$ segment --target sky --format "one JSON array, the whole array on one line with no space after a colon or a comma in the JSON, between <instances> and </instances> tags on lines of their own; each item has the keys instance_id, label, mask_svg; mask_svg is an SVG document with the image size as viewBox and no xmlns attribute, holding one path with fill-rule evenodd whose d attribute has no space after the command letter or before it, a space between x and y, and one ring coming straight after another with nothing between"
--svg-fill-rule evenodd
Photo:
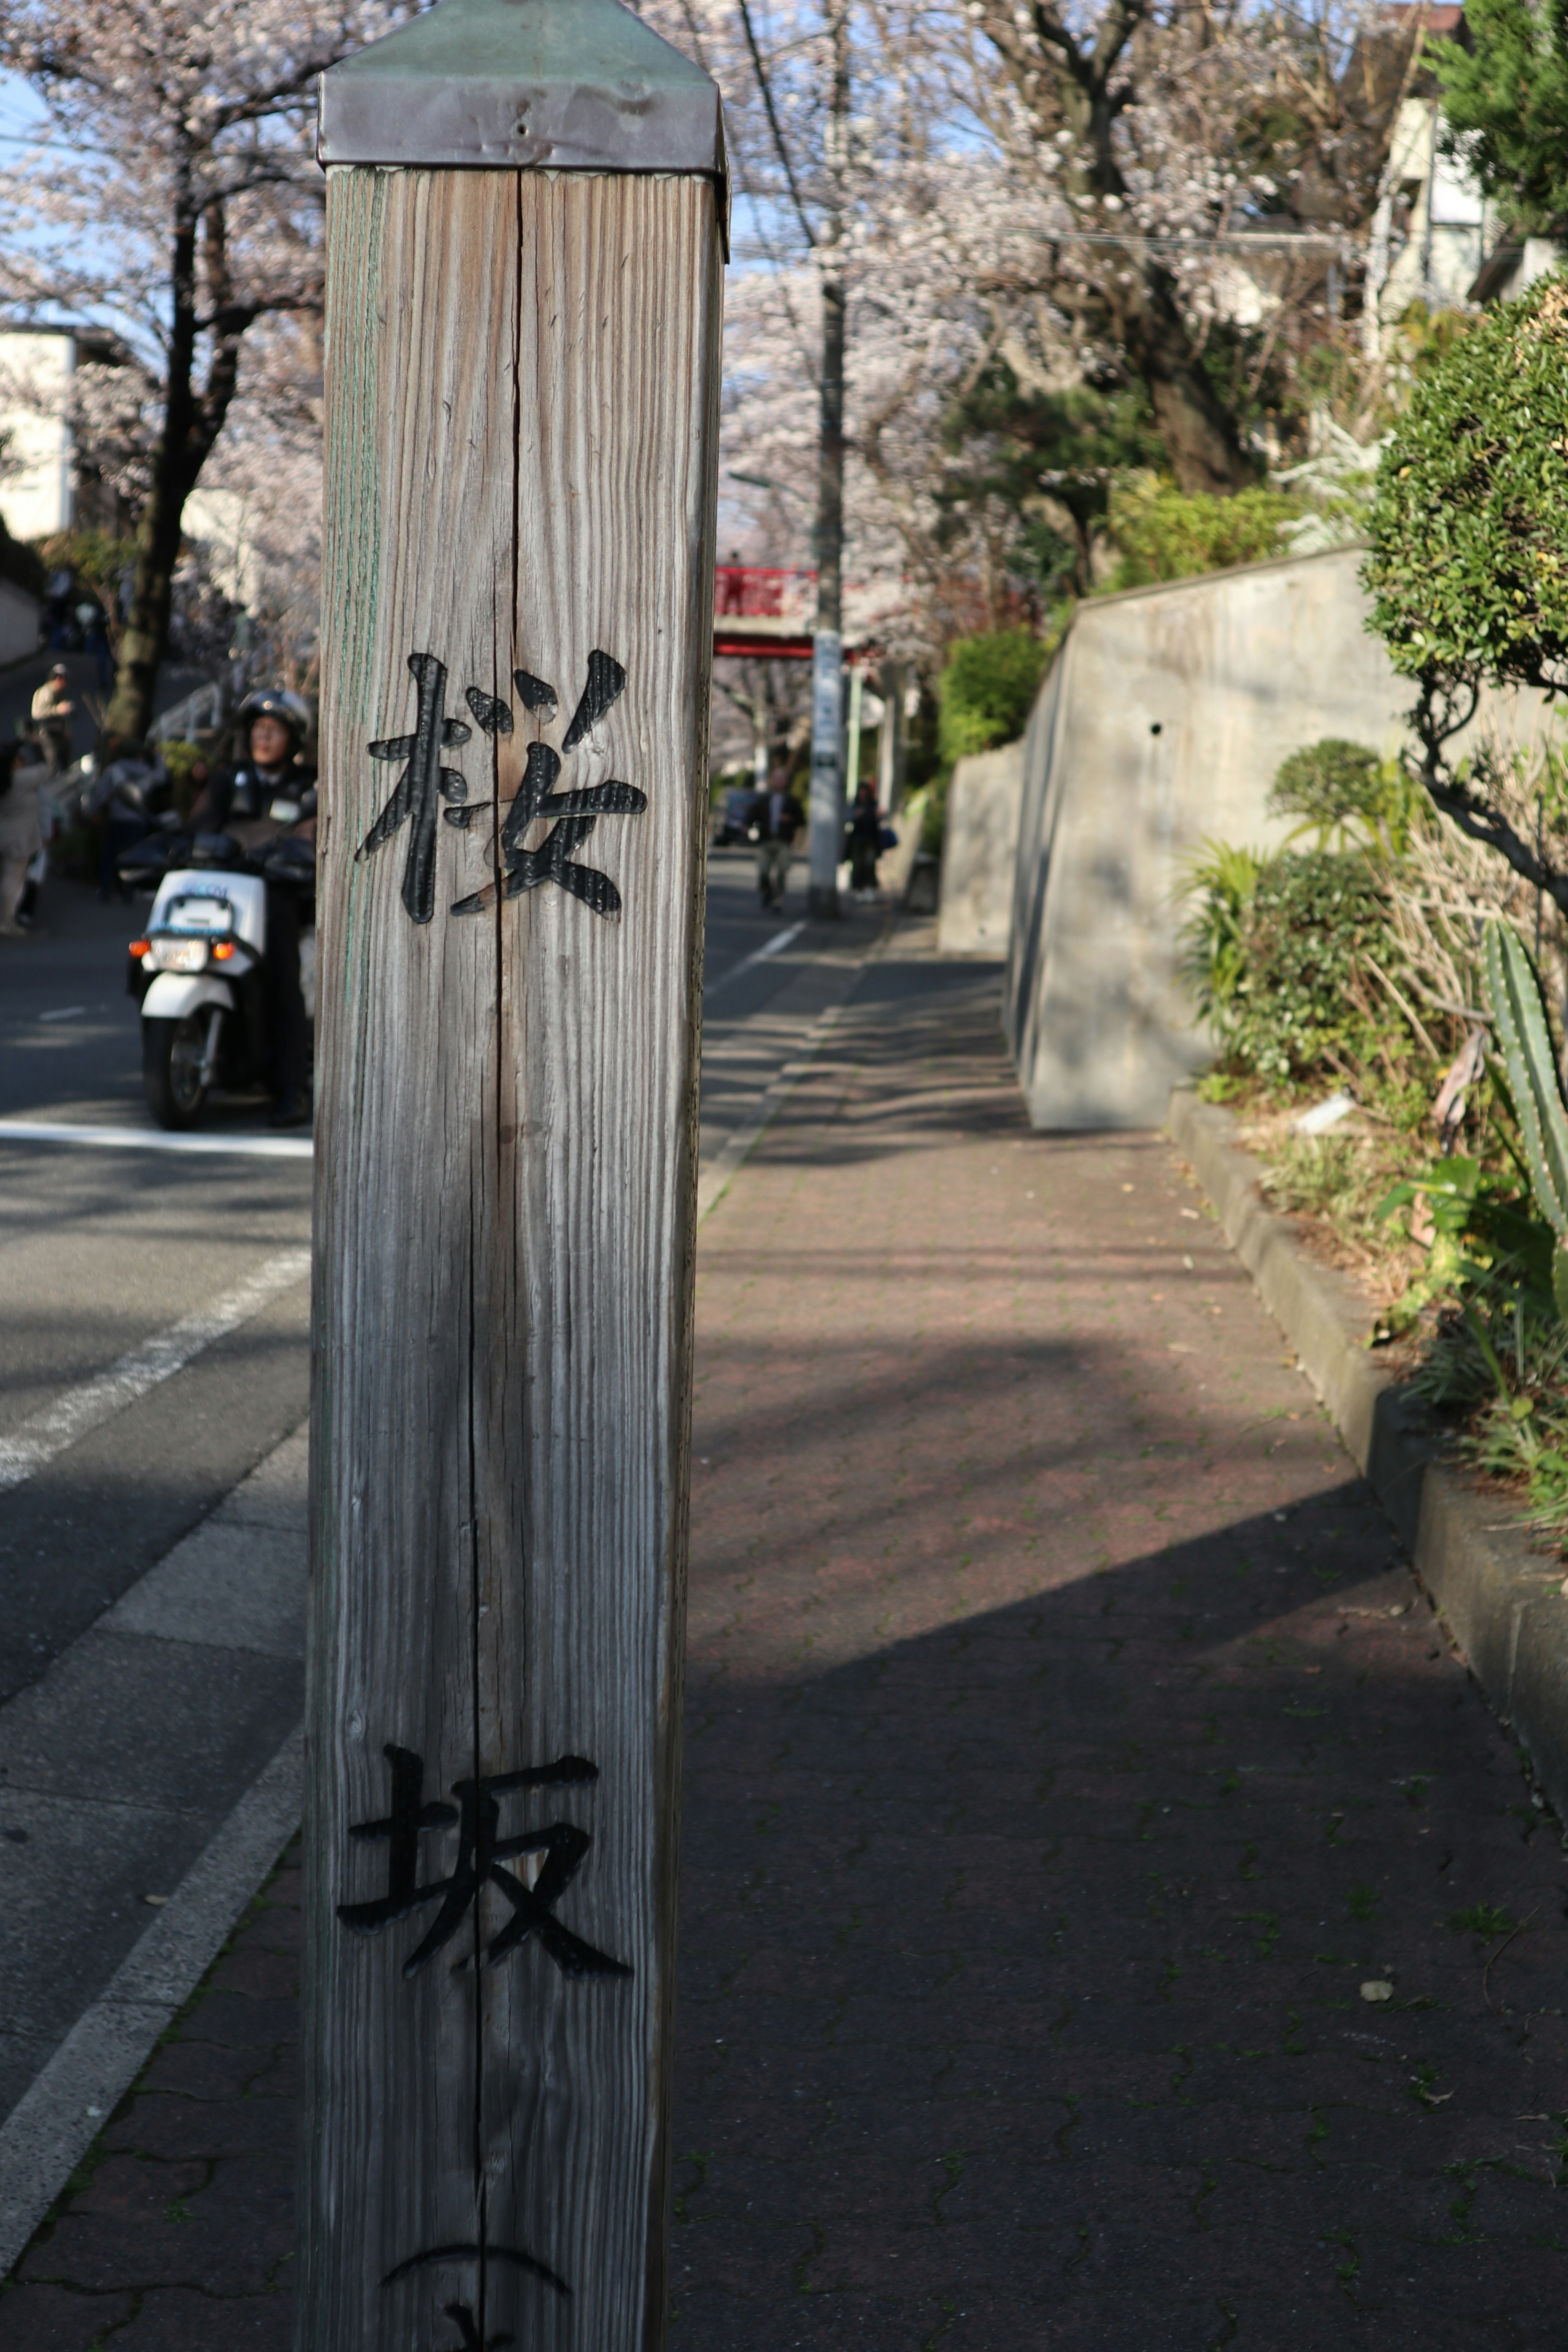
<instances>
[{"instance_id":1,"label":"sky","mask_svg":"<svg viewBox=\"0 0 1568 2352\"><path fill-rule=\"evenodd\" d=\"M47 110L29 84L20 77L0 71L0 164L16 161L47 124ZM65 317L58 306L45 306L39 314L47 320L52 316ZM43 250L47 240L37 235L32 241L36 249ZM14 224L8 234L19 235Z\"/></svg>"}]
</instances>

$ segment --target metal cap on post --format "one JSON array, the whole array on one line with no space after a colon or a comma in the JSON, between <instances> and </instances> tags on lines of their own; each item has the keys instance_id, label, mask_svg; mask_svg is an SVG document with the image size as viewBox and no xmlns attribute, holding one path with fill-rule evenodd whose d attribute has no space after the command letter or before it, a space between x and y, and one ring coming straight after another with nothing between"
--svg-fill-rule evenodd
<instances>
[{"instance_id":1,"label":"metal cap on post","mask_svg":"<svg viewBox=\"0 0 1568 2352\"><path fill-rule=\"evenodd\" d=\"M728 174L720 92L714 81L616 0L440 0L440 5L321 76L317 155L322 164L691 173L710 176L727 191Z\"/></svg>"},{"instance_id":2,"label":"metal cap on post","mask_svg":"<svg viewBox=\"0 0 1568 2352\"><path fill-rule=\"evenodd\" d=\"M614 0L448 0L322 78L319 152L329 169L304 2116L297 2352L447 2352L525 2342L539 2352L653 2352L663 2343L701 923L726 182L719 94L707 77Z\"/></svg>"}]
</instances>

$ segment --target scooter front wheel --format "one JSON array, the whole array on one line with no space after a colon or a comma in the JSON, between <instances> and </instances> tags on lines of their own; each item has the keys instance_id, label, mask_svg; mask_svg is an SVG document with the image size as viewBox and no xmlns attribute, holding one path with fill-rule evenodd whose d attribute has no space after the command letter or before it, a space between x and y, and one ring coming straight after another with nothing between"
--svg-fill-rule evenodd
<instances>
[{"instance_id":1,"label":"scooter front wheel","mask_svg":"<svg viewBox=\"0 0 1568 2352\"><path fill-rule=\"evenodd\" d=\"M195 1014L179 1018L143 1018L142 1026L144 1093L151 1114L161 1127L174 1130L188 1129L198 1122L205 1099L206 1083L204 1072L206 1045L205 1024Z\"/></svg>"}]
</instances>

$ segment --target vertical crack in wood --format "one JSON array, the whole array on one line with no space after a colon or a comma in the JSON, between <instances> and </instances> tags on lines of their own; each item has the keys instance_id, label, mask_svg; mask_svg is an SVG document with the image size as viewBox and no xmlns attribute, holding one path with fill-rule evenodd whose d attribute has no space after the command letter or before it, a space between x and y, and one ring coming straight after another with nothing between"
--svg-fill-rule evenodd
<instances>
[{"instance_id":1,"label":"vertical crack in wood","mask_svg":"<svg viewBox=\"0 0 1568 2352\"><path fill-rule=\"evenodd\" d=\"M469 1580L471 1685L471 1777L477 1785L482 1774L480 1688L480 1546L476 1425L479 1370L478 1327L478 1289L475 1262L481 1200L476 1197L476 1176L482 1193L483 1148L480 1136L478 1170L471 1132L468 1179L469 1202L468 1262L468 1411ZM473 1907L474 2033L473 2060L474 2134L473 2147L477 2211L479 2341L486 2343L487 2205L484 2173L484 2050L483 2020L485 1989L481 1959L483 1877L475 1889Z\"/></svg>"}]
</instances>

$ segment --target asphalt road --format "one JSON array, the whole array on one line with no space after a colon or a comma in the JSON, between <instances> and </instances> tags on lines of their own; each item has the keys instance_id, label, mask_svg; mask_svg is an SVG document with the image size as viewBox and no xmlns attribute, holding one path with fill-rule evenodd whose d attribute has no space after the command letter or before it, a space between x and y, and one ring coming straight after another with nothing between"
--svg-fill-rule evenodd
<instances>
[{"instance_id":1,"label":"asphalt road","mask_svg":"<svg viewBox=\"0 0 1568 2352\"><path fill-rule=\"evenodd\" d=\"M5 1120L152 1133L141 1094L138 1015L124 992L125 948L138 909L100 904L83 886L58 879L46 885L37 932L25 941L0 941L0 1704L29 1683L214 1506L306 1412L308 1384L308 1282L295 1277L256 1312L7 1488L4 1451L126 1355L310 1240L310 1160L7 1139ZM710 863L705 1006L712 1068L704 1105L704 1156L744 1117L800 1026L770 1007L793 1005L825 951L821 934L801 927L802 904L766 917L757 908L750 859L742 853L719 852ZM259 1098L216 1103L205 1131L238 1140L266 1136L266 1103ZM831 934L826 953L841 958L847 940Z\"/></svg>"}]
</instances>

